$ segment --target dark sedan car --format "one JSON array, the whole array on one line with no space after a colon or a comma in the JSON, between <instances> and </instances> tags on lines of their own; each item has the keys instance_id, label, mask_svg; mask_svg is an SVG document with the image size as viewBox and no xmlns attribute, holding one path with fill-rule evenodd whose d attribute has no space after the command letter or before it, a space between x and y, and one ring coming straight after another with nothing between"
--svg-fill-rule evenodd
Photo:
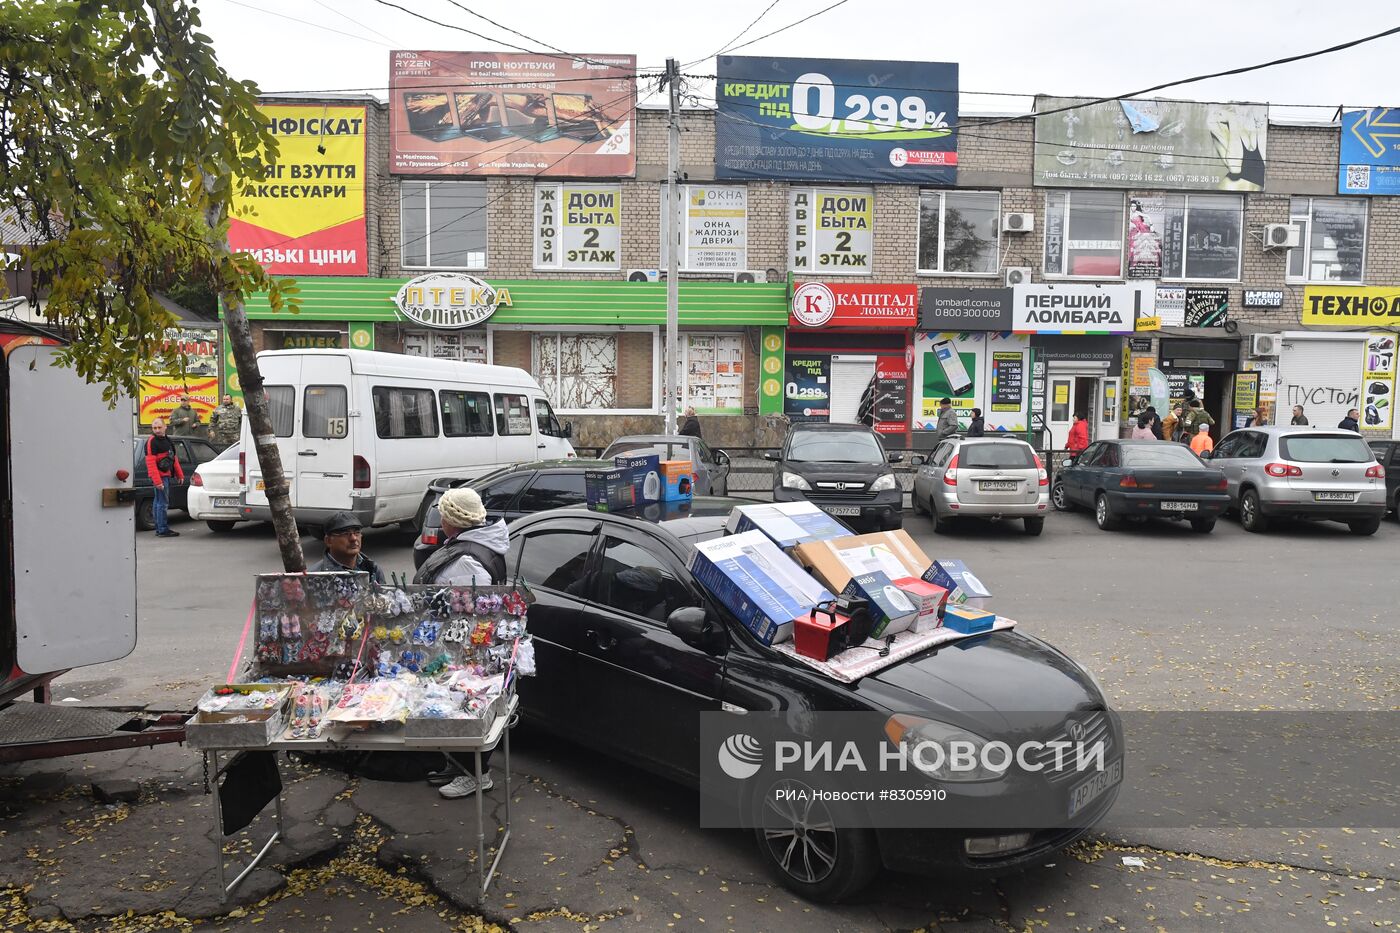
<instances>
[{"instance_id":1,"label":"dark sedan car","mask_svg":"<svg viewBox=\"0 0 1400 933\"><path fill-rule=\"evenodd\" d=\"M469 485L480 495L487 512L488 524L502 518L508 522L539 511L582 503L585 499L584 474L586 470L612 468L612 461L568 459L524 463L494 471L477 478L442 477L434 481L425 493L415 517L419 535L414 544L414 565L420 567L430 553L441 544L441 519L437 504L443 493L450 488Z\"/></svg>"},{"instance_id":2,"label":"dark sedan car","mask_svg":"<svg viewBox=\"0 0 1400 933\"><path fill-rule=\"evenodd\" d=\"M687 565L697 543L721 536L727 516L739 500L700 497L674 511L651 506L630 512L600 515L582 508L558 509L513 523L507 571L528 583L537 600L528 611L538 674L520 685L524 716L548 731L685 784L699 786L702 712L779 713L804 717L831 711L873 714L886 723L903 717L985 736L1005 728L1008 716L1035 709L1025 734L1046 737L1100 730L1111 775L1122 775L1122 734L1093 676L1051 645L1015 630L998 631L928 649L848 684L834 680L759 642L696 582ZM1033 780L1034 794L1054 800L1053 828L1025 832L867 827L818 816L822 808L794 808L787 826L765 819L755 833L762 856L781 882L810 900L833 901L853 896L883 868L929 874L950 870L995 871L1038 862L1083 834L1110 809L1118 793L1115 779L1087 794L1063 774L1043 774ZM991 799L999 807L1025 799L1028 786L1005 775L970 783L942 781L948 808Z\"/></svg>"},{"instance_id":3,"label":"dark sedan car","mask_svg":"<svg viewBox=\"0 0 1400 933\"><path fill-rule=\"evenodd\" d=\"M773 499L778 502L808 500L826 512L861 530L876 531L902 528L903 490L889 463L902 460L903 453L888 454L876 433L863 425L850 424L800 423L790 427L780 451L767 453L765 458L776 461L773 477Z\"/></svg>"},{"instance_id":4,"label":"dark sedan car","mask_svg":"<svg viewBox=\"0 0 1400 933\"><path fill-rule=\"evenodd\" d=\"M1388 508L1400 521L1400 441L1388 440L1370 440L1369 445L1374 453L1378 464L1385 468L1386 484L1386 499Z\"/></svg>"},{"instance_id":5,"label":"dark sedan car","mask_svg":"<svg viewBox=\"0 0 1400 933\"><path fill-rule=\"evenodd\" d=\"M197 467L201 464L215 459L222 450L203 438L188 436L170 436L184 474L184 481L172 480L169 492L168 508L172 510L187 511L187 499L189 484ZM135 500L135 522L138 530L149 530L155 527L154 516L154 502L155 490L147 471L144 453L148 435L141 435L134 439L134 462L133 483Z\"/></svg>"},{"instance_id":6,"label":"dark sedan car","mask_svg":"<svg viewBox=\"0 0 1400 933\"><path fill-rule=\"evenodd\" d=\"M1230 504L1225 473L1205 464L1184 445L1163 441L1102 440L1090 445L1077 457L1071 458L1057 474L1051 488L1051 499L1056 509L1066 511L1078 505L1093 509L1099 529L1117 529L1123 520L1156 517L1188 520L1195 532L1210 533L1218 517Z\"/></svg>"}]
</instances>

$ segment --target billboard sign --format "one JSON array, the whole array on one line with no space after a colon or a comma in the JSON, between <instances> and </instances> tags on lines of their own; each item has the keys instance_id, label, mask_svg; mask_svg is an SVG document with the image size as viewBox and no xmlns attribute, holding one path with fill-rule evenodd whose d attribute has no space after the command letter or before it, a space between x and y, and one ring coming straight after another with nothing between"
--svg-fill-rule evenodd
<instances>
[{"instance_id":1,"label":"billboard sign","mask_svg":"<svg viewBox=\"0 0 1400 933\"><path fill-rule=\"evenodd\" d=\"M219 327L175 327L167 331L159 355L142 366L139 420L142 425L149 425L155 417L167 418L179 404L182 396L189 394L192 406L199 415L201 424L207 424L209 415L219 403Z\"/></svg>"},{"instance_id":2,"label":"billboard sign","mask_svg":"<svg viewBox=\"0 0 1400 933\"><path fill-rule=\"evenodd\" d=\"M1038 186L1243 191L1263 191L1266 170L1267 105L1130 99L1091 103L1082 98L1037 97L1033 183Z\"/></svg>"},{"instance_id":3,"label":"billboard sign","mask_svg":"<svg viewBox=\"0 0 1400 933\"><path fill-rule=\"evenodd\" d=\"M1003 332L1012 330L1013 289L1009 288L927 287L921 289L919 328L932 331L984 331Z\"/></svg>"},{"instance_id":4,"label":"billboard sign","mask_svg":"<svg viewBox=\"0 0 1400 933\"><path fill-rule=\"evenodd\" d=\"M723 56L718 58L715 164L717 179L793 179L955 185L957 164L958 64L946 63Z\"/></svg>"},{"instance_id":5,"label":"billboard sign","mask_svg":"<svg viewBox=\"0 0 1400 933\"><path fill-rule=\"evenodd\" d=\"M919 308L919 288L914 285L875 285L809 282L798 284L793 293L790 326L807 328L840 327L911 328L916 325Z\"/></svg>"},{"instance_id":6,"label":"billboard sign","mask_svg":"<svg viewBox=\"0 0 1400 933\"><path fill-rule=\"evenodd\" d=\"M830 412L831 370L831 354L811 354L790 352L786 358L783 414L792 422L809 421L828 421Z\"/></svg>"},{"instance_id":7,"label":"billboard sign","mask_svg":"<svg viewBox=\"0 0 1400 933\"><path fill-rule=\"evenodd\" d=\"M366 110L365 106L265 105L259 108L279 146L278 156L260 178L236 180L230 206L229 244L232 251L252 254L271 275L367 276L366 204Z\"/></svg>"},{"instance_id":8,"label":"billboard sign","mask_svg":"<svg viewBox=\"0 0 1400 933\"><path fill-rule=\"evenodd\" d=\"M1012 330L1019 333L1064 334L1129 334L1135 332L1135 320L1141 316L1150 316L1154 305L1151 288L1131 285L1059 285L1029 284L1013 286Z\"/></svg>"},{"instance_id":9,"label":"billboard sign","mask_svg":"<svg viewBox=\"0 0 1400 933\"><path fill-rule=\"evenodd\" d=\"M687 185L678 187L682 201L681 229L684 234L678 268L683 272L731 272L747 270L748 195L747 186ZM661 198L660 266L667 267L669 244L665 234L670 200L664 187Z\"/></svg>"},{"instance_id":10,"label":"billboard sign","mask_svg":"<svg viewBox=\"0 0 1400 933\"><path fill-rule=\"evenodd\" d=\"M490 52L392 51L390 74L390 172L405 175L501 175L603 177L629 177L635 174L636 57L628 55L559 56Z\"/></svg>"},{"instance_id":11,"label":"billboard sign","mask_svg":"<svg viewBox=\"0 0 1400 933\"><path fill-rule=\"evenodd\" d=\"M1400 195L1400 108L1375 108L1367 110L1342 113L1341 122L1338 187L1338 194L1383 195Z\"/></svg>"},{"instance_id":12,"label":"billboard sign","mask_svg":"<svg viewBox=\"0 0 1400 933\"><path fill-rule=\"evenodd\" d=\"M436 329L454 330L479 325L493 315L499 306L510 306L511 302L507 289L498 290L481 279L463 273L451 272L433 272L414 278L402 286L394 298L394 303L403 317L413 323Z\"/></svg>"}]
</instances>

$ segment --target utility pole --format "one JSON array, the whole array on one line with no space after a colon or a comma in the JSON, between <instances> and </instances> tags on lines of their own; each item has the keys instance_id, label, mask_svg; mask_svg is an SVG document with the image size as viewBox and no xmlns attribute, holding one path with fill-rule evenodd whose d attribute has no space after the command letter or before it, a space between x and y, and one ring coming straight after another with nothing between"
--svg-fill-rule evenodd
<instances>
[{"instance_id":1,"label":"utility pole","mask_svg":"<svg viewBox=\"0 0 1400 933\"><path fill-rule=\"evenodd\" d=\"M678 276L681 227L681 199L677 182L680 170L680 108L679 67L676 59L667 59L664 79L669 89L669 125L667 187L668 207L665 228L668 247L666 335L664 349L664 373L663 388L664 434L675 435L677 428L677 420L679 347L678 326Z\"/></svg>"}]
</instances>

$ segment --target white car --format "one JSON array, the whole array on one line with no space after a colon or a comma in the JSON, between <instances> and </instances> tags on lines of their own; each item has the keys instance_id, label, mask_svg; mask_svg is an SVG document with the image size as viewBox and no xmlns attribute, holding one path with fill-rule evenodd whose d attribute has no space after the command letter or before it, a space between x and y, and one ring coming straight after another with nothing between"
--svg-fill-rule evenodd
<instances>
[{"instance_id":1,"label":"white car","mask_svg":"<svg viewBox=\"0 0 1400 933\"><path fill-rule=\"evenodd\" d=\"M191 518L205 521L213 532L228 532L239 521L244 519L240 512L239 458L240 444L234 443L212 460L201 464L195 470L188 489L187 511Z\"/></svg>"}]
</instances>

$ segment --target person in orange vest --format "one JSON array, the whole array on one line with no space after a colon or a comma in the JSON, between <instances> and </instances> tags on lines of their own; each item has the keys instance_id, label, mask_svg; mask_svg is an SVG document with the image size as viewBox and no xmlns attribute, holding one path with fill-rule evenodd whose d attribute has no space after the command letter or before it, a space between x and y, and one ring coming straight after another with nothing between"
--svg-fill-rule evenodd
<instances>
[{"instance_id":1,"label":"person in orange vest","mask_svg":"<svg viewBox=\"0 0 1400 933\"><path fill-rule=\"evenodd\" d=\"M1089 445L1089 430L1086 415L1081 413L1076 415L1076 420L1069 432L1066 444L1066 449L1070 454L1076 455L1083 451Z\"/></svg>"},{"instance_id":2,"label":"person in orange vest","mask_svg":"<svg viewBox=\"0 0 1400 933\"><path fill-rule=\"evenodd\" d=\"M1204 452L1209 451L1213 451L1214 445L1209 433L1210 426L1207 424L1200 424L1197 432L1190 442L1190 450L1199 456Z\"/></svg>"}]
</instances>

